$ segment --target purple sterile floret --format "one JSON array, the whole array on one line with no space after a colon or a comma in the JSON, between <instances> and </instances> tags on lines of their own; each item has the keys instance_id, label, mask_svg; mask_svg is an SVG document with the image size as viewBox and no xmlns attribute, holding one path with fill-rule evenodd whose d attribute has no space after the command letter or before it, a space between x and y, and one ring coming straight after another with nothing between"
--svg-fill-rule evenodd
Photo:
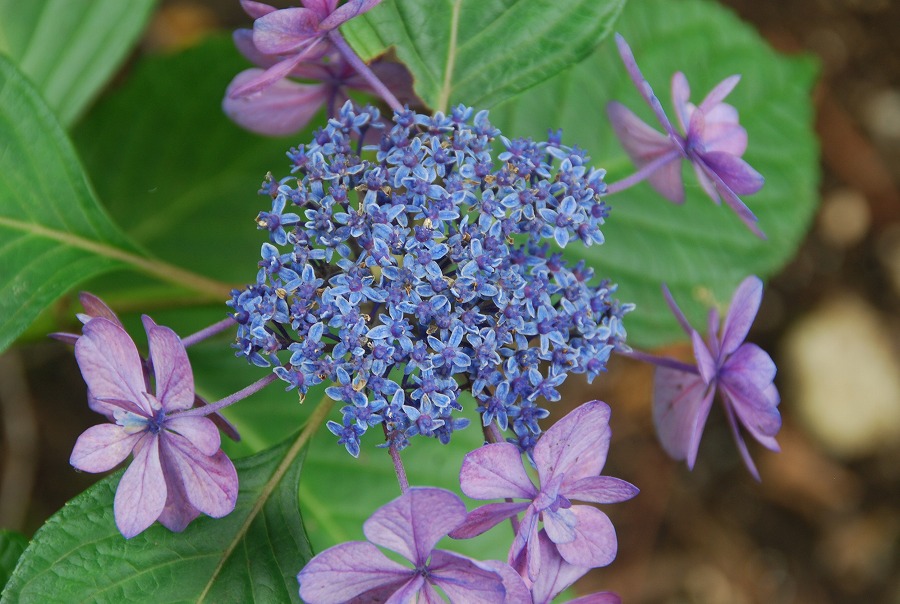
<instances>
[{"instance_id":1,"label":"purple sterile floret","mask_svg":"<svg viewBox=\"0 0 900 604\"><path fill-rule=\"evenodd\" d=\"M193 378L186 352L179 338L171 329L157 325L146 315L143 319L149 342L151 366L156 385L152 395L137 348L123 328L107 318L94 318L87 322L75 345L75 354L93 402L92 408L106 416L112 422L88 428L77 440L70 461L73 466L86 472L102 472L112 469L131 453L135 456L118 485L114 503L115 520L120 531L127 539L137 535L157 520L172 531L181 531L202 512L213 517L222 517L234 509L239 483L234 466L221 450L219 433L211 419L202 416L179 417L178 412L190 409L195 401Z\"/></svg>"},{"instance_id":2,"label":"purple sterile floret","mask_svg":"<svg viewBox=\"0 0 900 604\"><path fill-rule=\"evenodd\" d=\"M599 475L605 463L611 434L608 423L610 407L601 401L590 401L573 410L545 432L534 447L533 456L540 486L536 487L527 475L519 447L509 443L488 444L466 455L459 476L464 494L476 499L523 499L527 501L486 504L469 514L465 523L450 535L456 538L472 537L521 512L525 511L509 553L509 563L534 581L539 575L543 563L539 537L539 521L543 521L544 530L561 557L568 563L580 567L598 567L607 565L615 558L617 547L615 531L607 515L592 506L573 504L574 500L596 503L613 503L627 500L637 495L638 489L626 481Z\"/></svg>"},{"instance_id":3,"label":"purple sterile floret","mask_svg":"<svg viewBox=\"0 0 900 604\"><path fill-rule=\"evenodd\" d=\"M773 451L779 450L775 437L781 426L781 417L777 408L780 401L779 393L773 383L776 367L770 356L758 346L744 341L755 318L762 299L763 283L758 277L750 276L741 283L735 293L720 333L718 312L713 308L709 314L707 342L690 326L666 287L663 292L682 326L691 338L698 367L693 372L666 366L656 367L653 410L654 420L663 448L676 460L686 459L689 468L693 468L702 434L716 390L720 392L726 416L741 455L749 471L759 481L759 474L751 458L739 428L739 423L762 445Z\"/></svg>"},{"instance_id":4,"label":"purple sterile floret","mask_svg":"<svg viewBox=\"0 0 900 604\"><path fill-rule=\"evenodd\" d=\"M663 128L665 133L658 132L617 101L608 103L607 111L616 134L628 154L639 168L639 173L627 180L629 186L645 178L661 195L676 203L684 202L684 189L681 172L681 160L686 158L691 163L705 193L717 203L723 199L751 231L764 239L764 235L756 224L757 218L738 196L753 194L764 185L764 178L741 157L747 148L747 132L739 123L737 109L723 101L739 82L740 75L730 76L716 86L697 107L689 102L690 91L687 79L682 72L675 73L672 80L672 97L677 121L684 135L674 128L649 84L642 74L628 45L622 36L616 34L618 49L630 77ZM626 181L622 181L623 186L610 185L609 192L624 189Z\"/></svg>"},{"instance_id":5,"label":"purple sterile floret","mask_svg":"<svg viewBox=\"0 0 900 604\"><path fill-rule=\"evenodd\" d=\"M520 594L522 590L521 580L508 568L500 570L498 562L484 563L451 552L435 549L437 542L464 521L466 513L465 504L453 493L439 488L411 488L399 497L378 509L365 523L363 528L367 541L347 542L328 549L313 557L298 575L300 597L310 604L323 604L353 602L414 602L420 597L427 602L443 602L435 588L439 588L454 602L500 603L522 601L511 598L513 593ZM376 546L391 550L413 564L412 568L388 558Z\"/></svg>"}]
</instances>

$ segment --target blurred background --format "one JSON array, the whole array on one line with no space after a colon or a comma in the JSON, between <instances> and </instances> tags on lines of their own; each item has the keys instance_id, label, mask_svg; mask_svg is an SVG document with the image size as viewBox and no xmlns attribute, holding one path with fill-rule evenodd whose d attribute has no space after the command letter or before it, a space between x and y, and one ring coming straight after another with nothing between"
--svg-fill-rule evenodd
<instances>
[{"instance_id":1,"label":"blurred background","mask_svg":"<svg viewBox=\"0 0 900 604\"><path fill-rule=\"evenodd\" d=\"M763 479L758 485L743 467L722 414L712 412L693 473L668 459L656 443L650 414L651 368L615 358L608 375L590 386L576 379L567 380L565 398L574 402L598 397L613 403L611 455L605 473L626 479L641 487L641 495L626 504L605 507L619 533L619 556L610 567L595 571L579 583L579 589L613 589L628 603L900 603L900 14L897 0L722 0L783 53L814 53L821 63L821 76L815 92L822 167L821 208L794 260L769 282L762 308L749 338L771 353L778 366L784 425L778 437L783 452L775 454L750 445ZM25 344L0 356L0 472L0 526L31 535L46 519L98 477L74 472L67 461L76 436L97 420L87 407L70 403L84 399L84 385L68 347L50 341ZM169 52L192 44L210 33L250 24L236 2L171 0L162 3L139 52ZM689 347L671 347L666 353L690 358Z\"/></svg>"}]
</instances>

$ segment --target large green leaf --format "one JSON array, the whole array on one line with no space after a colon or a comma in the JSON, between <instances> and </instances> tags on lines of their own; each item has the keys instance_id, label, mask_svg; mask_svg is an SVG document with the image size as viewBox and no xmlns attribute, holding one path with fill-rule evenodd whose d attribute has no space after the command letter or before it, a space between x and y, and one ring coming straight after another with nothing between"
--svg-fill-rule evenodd
<instances>
[{"instance_id":1,"label":"large green leaf","mask_svg":"<svg viewBox=\"0 0 900 604\"><path fill-rule=\"evenodd\" d=\"M66 135L37 92L7 59L0 57L0 243L0 350L4 349L47 305L78 282L98 273L122 266L139 255L137 248L117 229L97 203Z\"/></svg>"},{"instance_id":2,"label":"large green leaf","mask_svg":"<svg viewBox=\"0 0 900 604\"><path fill-rule=\"evenodd\" d=\"M0 0L0 52L7 54L34 83L64 125L71 125L123 61L143 30L157 0L27 0Z\"/></svg>"},{"instance_id":3,"label":"large green leaf","mask_svg":"<svg viewBox=\"0 0 900 604\"><path fill-rule=\"evenodd\" d=\"M15 567L20 557L27 546L28 540L22 535L13 531L5 530L0 530L0 591L5 586Z\"/></svg>"},{"instance_id":4,"label":"large green leaf","mask_svg":"<svg viewBox=\"0 0 900 604\"><path fill-rule=\"evenodd\" d=\"M347 23L343 30L353 48L368 60L394 47L397 56L413 73L415 90L430 108L446 112L447 108L458 103L484 108L490 107L548 78L585 57L609 32L625 1L623 0L433 0L389 0L363 16Z\"/></svg>"},{"instance_id":5,"label":"large green leaf","mask_svg":"<svg viewBox=\"0 0 900 604\"><path fill-rule=\"evenodd\" d=\"M297 486L300 473L304 435L236 463L241 484L236 509L224 519L198 518L182 533L173 533L157 524L130 540L124 539L113 524L113 499L121 472L106 478L70 502L37 532L3 594L2 602L43 602L48 603L93 602L152 602L159 604L174 602L276 602L299 601L296 575L312 555L298 511Z\"/></svg>"},{"instance_id":6,"label":"large green leaf","mask_svg":"<svg viewBox=\"0 0 900 604\"><path fill-rule=\"evenodd\" d=\"M769 241L757 240L728 208L714 205L702 192L692 172L685 168L687 199L682 207L667 202L644 183L607 199L613 211L604 229L606 244L585 250L570 243L566 251L587 259L600 275L619 283L620 299L637 302L637 310L626 319L631 344L652 346L684 336L663 301L659 285L666 281L694 324L701 328L703 312L712 302L727 303L734 287L747 274L771 275L790 259L806 230L817 203L817 146L812 126L813 114L810 93L816 70L811 59L780 57L749 27L715 2L700 0L641 0L627 4L617 27L631 45L638 62L663 104L668 106L668 88L672 73L683 70L691 83L693 99L697 102L719 81L736 72L744 77L727 101L738 108L750 140L745 159L767 178L763 191L744 199L757 215ZM546 136L547 128L564 128L564 143L581 146L591 153L595 165L609 169L608 183L623 178L634 170L614 135L605 114L605 103L618 99L652 125L657 122L632 85L611 40L582 63L492 111L492 120L508 136Z\"/></svg>"},{"instance_id":7,"label":"large green leaf","mask_svg":"<svg viewBox=\"0 0 900 604\"><path fill-rule=\"evenodd\" d=\"M265 139L238 128L221 112L220 105L228 82L248 64L236 51L230 38L217 38L177 55L148 57L137 64L127 83L104 98L75 130L74 138L99 194L117 223L137 241L162 258L203 274L239 283L254 280L262 241L253 218L265 208L267 201L256 194L267 172L286 174L289 165L285 153L291 145L311 137L307 131L289 139Z\"/></svg>"}]
</instances>

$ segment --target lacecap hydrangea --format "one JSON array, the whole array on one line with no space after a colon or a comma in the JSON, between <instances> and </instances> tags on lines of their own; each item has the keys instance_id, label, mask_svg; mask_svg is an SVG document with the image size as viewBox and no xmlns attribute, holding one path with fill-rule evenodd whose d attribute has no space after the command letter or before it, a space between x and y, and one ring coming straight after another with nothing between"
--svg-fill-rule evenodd
<instances>
[{"instance_id":1,"label":"lacecap hydrangea","mask_svg":"<svg viewBox=\"0 0 900 604\"><path fill-rule=\"evenodd\" d=\"M603 170L592 168L584 151L562 145L558 133L546 141L506 138L488 122L488 115L460 105L448 114L422 115L409 110L396 112L389 128L374 107L358 108L349 103L305 145L290 149L291 175L277 180L268 176L260 192L272 198L271 210L257 215L257 227L269 231L269 241L263 244L256 283L234 293L228 303L239 326L235 348L253 364L272 367L277 376L301 393L325 381L327 396L344 403L341 422L329 421L328 427L351 454L358 455L361 435L381 424L387 445L401 450L415 434L447 441L469 421L457 415L467 403L476 406L484 425L514 430L512 441L529 453L541 431L537 421L549 415L541 405L561 398L557 388L570 373L585 373L590 381L604 369L612 349L626 346L622 317L633 308L614 299L615 285L594 279L593 270L582 261L570 267L560 251L568 245L603 244L601 228L608 214Z\"/></svg>"}]
</instances>

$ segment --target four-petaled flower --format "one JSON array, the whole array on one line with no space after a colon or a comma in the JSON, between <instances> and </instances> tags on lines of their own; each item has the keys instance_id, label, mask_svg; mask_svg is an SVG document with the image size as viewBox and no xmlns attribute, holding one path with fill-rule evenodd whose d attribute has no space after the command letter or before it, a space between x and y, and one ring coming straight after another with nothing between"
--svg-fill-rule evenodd
<instances>
[{"instance_id":1,"label":"four-petaled flower","mask_svg":"<svg viewBox=\"0 0 900 604\"><path fill-rule=\"evenodd\" d=\"M681 325L691 338L697 369L687 367L683 370L666 366L658 366L655 373L653 416L662 446L676 460L686 459L689 468L693 468L702 434L716 390L721 393L727 419L742 457L749 471L759 481L759 474L750 456L739 428L739 423L762 445L773 451L779 450L775 437L781 425L781 417L777 407L780 401L778 392L773 383L776 367L770 356L756 345L744 342L761 303L763 284L758 277L750 276L741 283L734 295L720 334L718 313L714 307L709 313L707 342L690 326L668 290L664 287L666 298Z\"/></svg>"},{"instance_id":2,"label":"four-petaled flower","mask_svg":"<svg viewBox=\"0 0 900 604\"><path fill-rule=\"evenodd\" d=\"M541 487L535 487L525 470L520 449L511 443L488 444L467 454L460 473L460 482L464 494L476 499L510 498L528 501L486 504L470 513L465 524L450 534L456 538L470 538L521 512L525 512L509 553L509 564L533 580L539 576L542 562L538 522L542 520L547 535L563 559L570 564L582 567L598 567L608 565L617 553L617 540L613 526L606 514L592 506L572 504L572 500L600 503L614 503L627 500L637 495L638 489L626 481L599 475L605 463L611 434L608 423L610 407L601 401L590 401L575 409L551 427L540 437L532 452Z\"/></svg>"},{"instance_id":3,"label":"four-petaled flower","mask_svg":"<svg viewBox=\"0 0 900 604\"><path fill-rule=\"evenodd\" d=\"M749 229L760 237L765 237L757 225L757 218L738 196L756 193L764 184L764 178L741 158L747 147L747 132L738 122L738 111L722 101L738 83L740 75L730 76L718 84L697 107L689 102L690 90L686 77L680 71L673 75L672 94L676 117L684 135L675 130L650 86L639 70L631 49L622 37L616 34L618 49L630 77L644 99L651 107L665 134L655 130L618 102L609 102L607 109L613 128L626 151L638 167L640 172L627 180L630 185L644 178L662 195L671 201L681 203L685 199L681 171L681 159L686 159L692 164L703 190L718 204L723 198ZM613 192L618 189L613 184L609 190Z\"/></svg>"},{"instance_id":4,"label":"four-petaled flower","mask_svg":"<svg viewBox=\"0 0 900 604\"><path fill-rule=\"evenodd\" d=\"M426 602L443 602L435 588L439 588L454 602L492 603L517 602L527 593L520 578L505 565L479 562L455 553L434 549L437 542L464 521L466 514L465 504L453 493L439 488L411 488L398 498L379 508L364 524L363 529L368 542L356 541L340 544L324 551L312 558L298 575L300 597L311 604L354 602L415 602L419 597ZM376 546L381 546L398 554L414 565L410 568L385 556Z\"/></svg>"},{"instance_id":5,"label":"four-petaled flower","mask_svg":"<svg viewBox=\"0 0 900 604\"><path fill-rule=\"evenodd\" d=\"M193 377L185 349L177 335L169 328L157 325L146 315L143 319L149 342L151 370L155 378L155 394L151 394L141 358L133 341L121 326L104 317L89 319L75 345L75 356L88 387L93 409L105 415L112 422L91 427L78 438L70 459L72 466L87 472L108 471L133 453L135 458L120 480L114 502L114 515L119 530L127 538L135 537L157 520L172 531L181 531L202 512L213 517L221 517L231 512L236 502L239 481L233 464L220 449L220 434L211 419L199 416L178 417L178 412L190 409L195 401Z\"/></svg>"}]
</instances>

